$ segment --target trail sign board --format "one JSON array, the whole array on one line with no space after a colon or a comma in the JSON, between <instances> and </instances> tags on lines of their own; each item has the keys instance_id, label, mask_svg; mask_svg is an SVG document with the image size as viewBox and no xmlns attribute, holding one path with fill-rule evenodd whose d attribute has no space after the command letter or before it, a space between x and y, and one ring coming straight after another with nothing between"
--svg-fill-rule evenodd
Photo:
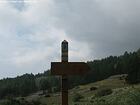
<instances>
[{"instance_id":1,"label":"trail sign board","mask_svg":"<svg viewBox=\"0 0 140 105\"><path fill-rule=\"evenodd\" d=\"M86 63L82 62L62 62L64 63L60 62L52 62L51 65L51 74L54 75L81 75L87 73L89 71L89 67Z\"/></svg>"},{"instance_id":2,"label":"trail sign board","mask_svg":"<svg viewBox=\"0 0 140 105\"><path fill-rule=\"evenodd\" d=\"M61 45L61 50L62 52L61 57L61 61L63 62L51 62L51 74L54 75L61 75L62 77L61 85L62 89L62 105L68 105L68 80L67 76L70 75L81 75L87 73L89 70L89 68L87 64L83 62L68 62L68 42L65 40L64 40Z\"/></svg>"}]
</instances>

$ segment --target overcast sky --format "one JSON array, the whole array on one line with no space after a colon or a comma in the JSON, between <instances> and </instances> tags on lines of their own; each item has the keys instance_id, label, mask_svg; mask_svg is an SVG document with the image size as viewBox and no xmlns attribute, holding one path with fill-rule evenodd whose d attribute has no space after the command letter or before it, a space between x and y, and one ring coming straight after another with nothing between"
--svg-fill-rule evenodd
<instances>
[{"instance_id":1,"label":"overcast sky","mask_svg":"<svg viewBox=\"0 0 140 105\"><path fill-rule=\"evenodd\" d=\"M69 41L69 61L87 61L105 57L111 55L120 55L127 51L134 51L140 48L140 0L24 0L0 0L0 78L7 77L13 77L27 73L35 73L42 72L50 68L50 62L55 61L60 61L60 48L61 42L65 39Z\"/></svg>"}]
</instances>

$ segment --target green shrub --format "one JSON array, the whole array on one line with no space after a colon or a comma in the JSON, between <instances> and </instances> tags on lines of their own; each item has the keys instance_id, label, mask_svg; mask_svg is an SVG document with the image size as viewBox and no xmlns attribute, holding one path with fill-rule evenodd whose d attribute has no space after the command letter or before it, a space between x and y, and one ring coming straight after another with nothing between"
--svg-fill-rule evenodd
<instances>
[{"instance_id":1,"label":"green shrub","mask_svg":"<svg viewBox=\"0 0 140 105\"><path fill-rule=\"evenodd\" d=\"M15 99L13 99L7 100L9 99L2 101L0 104L1 105L20 105L20 102L19 101Z\"/></svg>"},{"instance_id":2,"label":"green shrub","mask_svg":"<svg viewBox=\"0 0 140 105\"><path fill-rule=\"evenodd\" d=\"M81 100L80 99L84 98L83 97L81 94L77 93L75 95L74 93L73 99L72 97L73 102L77 102Z\"/></svg>"},{"instance_id":3,"label":"green shrub","mask_svg":"<svg viewBox=\"0 0 140 105\"><path fill-rule=\"evenodd\" d=\"M95 93L95 96L99 97L109 95L112 93L112 89L108 88L104 88L99 90Z\"/></svg>"},{"instance_id":4,"label":"green shrub","mask_svg":"<svg viewBox=\"0 0 140 105\"><path fill-rule=\"evenodd\" d=\"M40 105L42 103L40 101L36 100L32 100L33 105Z\"/></svg>"}]
</instances>

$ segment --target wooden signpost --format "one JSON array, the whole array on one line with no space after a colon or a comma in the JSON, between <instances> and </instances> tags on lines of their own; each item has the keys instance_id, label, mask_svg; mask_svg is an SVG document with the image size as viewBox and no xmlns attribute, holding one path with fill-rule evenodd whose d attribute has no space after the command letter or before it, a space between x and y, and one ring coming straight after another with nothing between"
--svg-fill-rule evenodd
<instances>
[{"instance_id":1,"label":"wooden signpost","mask_svg":"<svg viewBox=\"0 0 140 105\"><path fill-rule=\"evenodd\" d=\"M61 48L62 53L61 60L63 62L51 62L51 74L54 75L60 75L62 76L62 80L61 84L62 88L62 105L68 105L68 80L67 76L70 75L81 75L87 73L89 71L89 67L86 63L82 62L68 62L68 43L65 39L62 43Z\"/></svg>"}]
</instances>

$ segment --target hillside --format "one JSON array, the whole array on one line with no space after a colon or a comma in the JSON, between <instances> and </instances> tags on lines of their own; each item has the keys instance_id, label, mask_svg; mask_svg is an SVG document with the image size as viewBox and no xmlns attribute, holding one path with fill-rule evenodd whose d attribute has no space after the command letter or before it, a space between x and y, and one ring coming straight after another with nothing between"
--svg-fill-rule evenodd
<instances>
[{"instance_id":1,"label":"hillside","mask_svg":"<svg viewBox=\"0 0 140 105\"><path fill-rule=\"evenodd\" d=\"M127 90L131 89L131 85L126 84L126 83L123 78L124 75L119 75L118 77L118 74L116 79L116 75L110 78L100 81L97 82L84 85L80 85L73 88L74 89L69 90L69 104L72 105L85 105L90 104L92 105L92 101L94 101L94 98L98 97L98 99L102 98L103 97L94 96L100 91L108 89L110 90L110 89L114 92L110 95L113 95L114 93L114 97L116 93L121 90L124 91L122 90ZM59 105L60 102L61 104L61 99L59 98L61 98L59 93L55 94L51 94L51 97L42 97L38 99L44 104L53 105ZM73 98L74 98L76 94L81 95L83 98L80 99L79 102L73 102ZM98 88L96 89L94 91L94 88ZM103 98L107 97L109 96L106 96ZM93 91L92 89L93 87Z\"/></svg>"},{"instance_id":2,"label":"hillside","mask_svg":"<svg viewBox=\"0 0 140 105\"><path fill-rule=\"evenodd\" d=\"M69 105L139 105L140 103L140 84L135 85L131 85L127 84L124 80L124 76L126 75L114 75L116 76L112 76L104 80L98 81L97 82L84 85L80 85L75 87L74 88L69 90ZM61 96L59 92L57 93L52 93L47 96L41 95L40 95L37 93L35 93L26 97L22 98L16 98L16 100L24 101L29 103L33 103L33 102L39 105L60 105L61 103ZM1 101L0 105L5 105L4 102L5 101Z\"/></svg>"}]
</instances>

